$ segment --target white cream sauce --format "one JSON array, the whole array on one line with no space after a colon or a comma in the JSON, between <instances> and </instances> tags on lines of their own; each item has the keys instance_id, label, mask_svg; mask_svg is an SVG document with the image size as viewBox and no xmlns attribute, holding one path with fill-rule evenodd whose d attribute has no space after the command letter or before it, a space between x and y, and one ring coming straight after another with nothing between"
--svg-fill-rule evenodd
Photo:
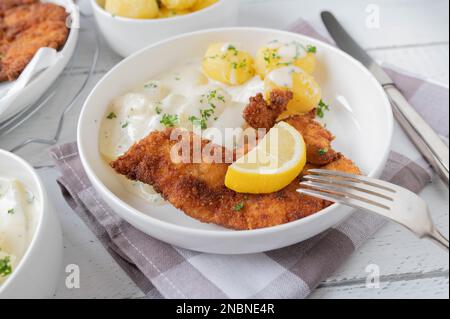
<instances>
[{"instance_id":1,"label":"white cream sauce","mask_svg":"<svg viewBox=\"0 0 450 319\"><path fill-rule=\"evenodd\" d=\"M258 93L264 92L264 82L257 76L241 86L230 86L206 78L201 71L201 60L194 60L161 74L140 87L114 100L109 108L101 125L100 137L100 151L106 161L110 162L123 154L136 142L147 136L152 131L165 129L165 115L177 116L174 126L192 130L196 122L199 126L199 121L195 122L193 117L204 120L204 136L209 138L219 145L230 145L230 141L222 139L211 133L212 129L218 130L226 137L225 130L230 129L242 128L245 123L242 113L250 98ZM161 198L147 185L122 179L126 186L133 193L155 204L161 203ZM201 118L205 111L210 115ZM230 43L223 46L228 49Z\"/></svg>"},{"instance_id":2,"label":"white cream sauce","mask_svg":"<svg viewBox=\"0 0 450 319\"><path fill-rule=\"evenodd\" d=\"M275 40L268 43L267 47L270 49L277 50L277 54L281 57L280 63L293 63L296 59L300 59L306 57L307 51L305 47L301 44L297 42L291 42L287 43Z\"/></svg>"},{"instance_id":3,"label":"white cream sauce","mask_svg":"<svg viewBox=\"0 0 450 319\"><path fill-rule=\"evenodd\" d=\"M297 67L293 66L288 66L280 68L274 70L267 75L267 79L269 80L277 86L279 87L283 87L293 89L294 85L294 81L293 76L294 73L303 73L304 71Z\"/></svg>"},{"instance_id":4,"label":"white cream sauce","mask_svg":"<svg viewBox=\"0 0 450 319\"><path fill-rule=\"evenodd\" d=\"M222 46L221 51L224 54L228 52L229 50L234 48L235 49L238 51L241 51L242 49L240 45L241 44L230 43L226 43Z\"/></svg>"},{"instance_id":5,"label":"white cream sauce","mask_svg":"<svg viewBox=\"0 0 450 319\"><path fill-rule=\"evenodd\" d=\"M0 177L0 261L9 260L8 265L14 270L22 259L33 237L36 227L38 215L38 199L19 182L15 180L8 179ZM5 281L8 277L0 275L0 284Z\"/></svg>"}]
</instances>

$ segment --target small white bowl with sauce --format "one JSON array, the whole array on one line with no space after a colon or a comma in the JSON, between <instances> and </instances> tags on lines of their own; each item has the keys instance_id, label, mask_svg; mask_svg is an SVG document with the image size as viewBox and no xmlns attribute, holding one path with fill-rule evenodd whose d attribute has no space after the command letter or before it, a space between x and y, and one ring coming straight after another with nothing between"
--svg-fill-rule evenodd
<instances>
[{"instance_id":1,"label":"small white bowl with sauce","mask_svg":"<svg viewBox=\"0 0 450 319\"><path fill-rule=\"evenodd\" d=\"M8 211L0 213L5 214L0 222L0 246L4 245L6 250L0 253L0 260L8 258L13 266L11 273L0 281L0 299L13 299L48 298L52 297L61 274L62 258L63 252L61 226L57 215L49 203L45 189L39 177L33 168L21 158L4 150L0 150L0 181L4 189L0 191L3 197L0 208ZM20 247L16 244L20 240L24 241ZM22 239L25 232L27 239ZM15 235L17 240L12 240ZM18 256L14 257L15 252Z\"/></svg>"},{"instance_id":2,"label":"small white bowl with sauce","mask_svg":"<svg viewBox=\"0 0 450 319\"><path fill-rule=\"evenodd\" d=\"M166 18L154 19L136 19L117 16L114 16L104 9L105 0L90 0L92 5L95 19L101 32L112 49L121 56L125 57L149 45L168 38L174 36L189 32L212 28L236 26L238 17L238 0L218 0L218 2L204 9L184 15Z\"/></svg>"}]
</instances>

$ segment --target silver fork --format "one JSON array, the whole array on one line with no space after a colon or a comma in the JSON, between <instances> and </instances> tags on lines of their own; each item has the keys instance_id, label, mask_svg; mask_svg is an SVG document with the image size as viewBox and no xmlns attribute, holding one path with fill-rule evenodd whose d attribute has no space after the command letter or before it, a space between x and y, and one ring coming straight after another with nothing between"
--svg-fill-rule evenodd
<instances>
[{"instance_id":1,"label":"silver fork","mask_svg":"<svg viewBox=\"0 0 450 319\"><path fill-rule=\"evenodd\" d=\"M334 171L318 169L308 169L309 175L304 176L300 185L307 188L301 188L297 190L300 193L335 202L348 206L378 214L402 225L407 228L420 238L425 238L430 239L448 252L449 250L449 241L441 234L432 221L427 204L418 196L409 190L381 180Z\"/></svg>"}]
</instances>

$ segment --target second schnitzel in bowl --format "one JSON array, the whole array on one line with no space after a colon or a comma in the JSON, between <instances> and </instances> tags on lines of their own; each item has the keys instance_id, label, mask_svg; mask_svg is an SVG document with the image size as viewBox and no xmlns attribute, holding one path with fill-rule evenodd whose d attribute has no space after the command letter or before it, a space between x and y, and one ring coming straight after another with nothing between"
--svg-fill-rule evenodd
<instances>
[{"instance_id":1,"label":"second schnitzel in bowl","mask_svg":"<svg viewBox=\"0 0 450 319\"><path fill-rule=\"evenodd\" d=\"M0 123L6 122L16 115L29 109L49 89L66 67L76 48L79 30L79 11L72 0L1 0L0 5ZM19 82L15 81L24 72L25 79L20 77ZM43 60L37 61L34 57L39 57ZM45 54L41 54L42 50L46 50ZM55 60L50 64L52 56ZM54 51L53 55L49 54Z\"/></svg>"},{"instance_id":2,"label":"second schnitzel in bowl","mask_svg":"<svg viewBox=\"0 0 450 319\"><path fill-rule=\"evenodd\" d=\"M182 36L154 45L123 61L102 79L86 101L78 127L79 150L84 167L95 188L118 215L149 235L174 245L198 251L223 254L245 254L277 249L305 240L335 225L350 213L350 209L297 193L299 176L308 168L323 167L352 173L379 176L387 159L392 132L392 117L389 104L381 88L369 72L349 56L322 42L293 33L253 28L234 28L204 31ZM249 161L253 154L258 159Z\"/></svg>"}]
</instances>

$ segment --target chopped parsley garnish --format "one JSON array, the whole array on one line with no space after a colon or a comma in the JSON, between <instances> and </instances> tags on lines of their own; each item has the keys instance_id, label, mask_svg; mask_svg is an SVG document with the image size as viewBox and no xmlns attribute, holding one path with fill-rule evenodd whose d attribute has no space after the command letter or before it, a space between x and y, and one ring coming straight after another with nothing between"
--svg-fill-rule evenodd
<instances>
[{"instance_id":1,"label":"chopped parsley garnish","mask_svg":"<svg viewBox=\"0 0 450 319\"><path fill-rule=\"evenodd\" d=\"M12 272L12 267L10 262L10 258L11 257L7 256L2 259L0 259L0 276L5 277L11 274Z\"/></svg>"},{"instance_id":2,"label":"chopped parsley garnish","mask_svg":"<svg viewBox=\"0 0 450 319\"><path fill-rule=\"evenodd\" d=\"M295 55L290 61L286 61L278 52L277 50L266 49L264 53L264 59L267 64L271 64L274 60L278 66L288 66L294 64L296 60L303 57L305 51L308 53L317 53L317 47L310 45L305 46L297 42L294 41L289 44L284 45L290 45L295 46Z\"/></svg>"},{"instance_id":3,"label":"chopped parsley garnish","mask_svg":"<svg viewBox=\"0 0 450 319\"><path fill-rule=\"evenodd\" d=\"M266 64L270 64L272 60L280 60L282 57L280 55L275 52L271 52L270 50L266 50L264 53L264 60L268 63Z\"/></svg>"},{"instance_id":4,"label":"chopped parsley garnish","mask_svg":"<svg viewBox=\"0 0 450 319\"><path fill-rule=\"evenodd\" d=\"M216 98L217 94L217 90L210 90L206 96L208 100L210 100Z\"/></svg>"},{"instance_id":5,"label":"chopped parsley garnish","mask_svg":"<svg viewBox=\"0 0 450 319\"><path fill-rule=\"evenodd\" d=\"M195 116L191 116L190 118L189 116L189 121L192 122L193 125L199 127L203 130L207 129L207 123L205 119L201 119Z\"/></svg>"},{"instance_id":6,"label":"chopped parsley garnish","mask_svg":"<svg viewBox=\"0 0 450 319\"><path fill-rule=\"evenodd\" d=\"M316 53L317 51L317 47L310 45L309 44L306 48L306 51L309 53Z\"/></svg>"},{"instance_id":7,"label":"chopped parsley garnish","mask_svg":"<svg viewBox=\"0 0 450 319\"><path fill-rule=\"evenodd\" d=\"M205 57L205 59L216 59L220 57L217 53L216 55Z\"/></svg>"},{"instance_id":8,"label":"chopped parsley garnish","mask_svg":"<svg viewBox=\"0 0 450 319\"><path fill-rule=\"evenodd\" d=\"M227 49L228 51L232 51L235 56L239 55L238 54L238 51L236 47L232 45L229 45Z\"/></svg>"},{"instance_id":9,"label":"chopped parsley garnish","mask_svg":"<svg viewBox=\"0 0 450 319\"><path fill-rule=\"evenodd\" d=\"M107 116L107 119L113 119L117 118L117 116L114 112L110 112Z\"/></svg>"},{"instance_id":10,"label":"chopped parsley garnish","mask_svg":"<svg viewBox=\"0 0 450 319\"><path fill-rule=\"evenodd\" d=\"M224 96L220 94L217 90L211 90L206 94L204 94L201 96L200 103L205 103L205 98L206 100L206 101L212 108L216 108L216 106L214 102L219 101L223 102L225 103L226 101Z\"/></svg>"},{"instance_id":11,"label":"chopped parsley garnish","mask_svg":"<svg viewBox=\"0 0 450 319\"><path fill-rule=\"evenodd\" d=\"M15 213L15 209L13 208L11 209L10 209L6 212L9 214L14 214Z\"/></svg>"},{"instance_id":12,"label":"chopped parsley garnish","mask_svg":"<svg viewBox=\"0 0 450 319\"><path fill-rule=\"evenodd\" d=\"M130 122L125 122L122 126L123 129L128 127L129 123Z\"/></svg>"},{"instance_id":13,"label":"chopped parsley garnish","mask_svg":"<svg viewBox=\"0 0 450 319\"><path fill-rule=\"evenodd\" d=\"M316 113L319 118L323 118L325 115L325 111L327 111L329 110L329 106L322 100L321 99L318 105Z\"/></svg>"},{"instance_id":14,"label":"chopped parsley garnish","mask_svg":"<svg viewBox=\"0 0 450 319\"><path fill-rule=\"evenodd\" d=\"M239 63L235 62L231 63L232 68L236 70L237 69L245 69L243 68L247 67L247 60L245 59Z\"/></svg>"},{"instance_id":15,"label":"chopped parsley garnish","mask_svg":"<svg viewBox=\"0 0 450 319\"><path fill-rule=\"evenodd\" d=\"M166 127L175 127L178 123L178 115L164 114L160 122L162 124Z\"/></svg>"},{"instance_id":16,"label":"chopped parsley garnish","mask_svg":"<svg viewBox=\"0 0 450 319\"><path fill-rule=\"evenodd\" d=\"M244 202L241 202L237 204L234 206L234 211L238 212L239 211L240 211L244 208L245 204Z\"/></svg>"},{"instance_id":17,"label":"chopped parsley garnish","mask_svg":"<svg viewBox=\"0 0 450 319\"><path fill-rule=\"evenodd\" d=\"M194 126L200 126L200 128L204 130L207 129L207 123L210 118L211 118L215 111L215 109L214 111L215 105L212 109L208 109L200 110L200 114L201 116L200 118L195 116L193 116L189 117L189 121L191 121L192 122Z\"/></svg>"},{"instance_id":18,"label":"chopped parsley garnish","mask_svg":"<svg viewBox=\"0 0 450 319\"><path fill-rule=\"evenodd\" d=\"M323 156L324 155L328 153L329 149L327 148L321 148L323 149L319 149L319 155Z\"/></svg>"},{"instance_id":19,"label":"chopped parsley garnish","mask_svg":"<svg viewBox=\"0 0 450 319\"><path fill-rule=\"evenodd\" d=\"M217 91L216 90L212 90L205 94L204 94L201 96L200 103L204 103L206 99L209 104L212 104L217 95Z\"/></svg>"},{"instance_id":20,"label":"chopped parsley garnish","mask_svg":"<svg viewBox=\"0 0 450 319\"><path fill-rule=\"evenodd\" d=\"M155 83L151 82L146 84L145 83L144 88L149 89L155 89L159 86Z\"/></svg>"},{"instance_id":21,"label":"chopped parsley garnish","mask_svg":"<svg viewBox=\"0 0 450 319\"><path fill-rule=\"evenodd\" d=\"M155 110L156 114L159 115L163 112L162 111L161 107L157 106L156 105Z\"/></svg>"},{"instance_id":22,"label":"chopped parsley garnish","mask_svg":"<svg viewBox=\"0 0 450 319\"><path fill-rule=\"evenodd\" d=\"M214 111L213 109L206 109L204 110L200 110L200 113L203 119L207 120L208 119L213 115Z\"/></svg>"},{"instance_id":23,"label":"chopped parsley garnish","mask_svg":"<svg viewBox=\"0 0 450 319\"><path fill-rule=\"evenodd\" d=\"M207 124L209 119L213 117L215 120L218 118L213 116L217 107L218 102L226 103L226 99L224 95L223 95L217 90L211 90L207 93L202 95L199 102L203 104L207 103L210 108L200 110L200 117L195 116L191 116L189 119L195 126L199 126L203 129L207 129Z\"/></svg>"}]
</instances>

